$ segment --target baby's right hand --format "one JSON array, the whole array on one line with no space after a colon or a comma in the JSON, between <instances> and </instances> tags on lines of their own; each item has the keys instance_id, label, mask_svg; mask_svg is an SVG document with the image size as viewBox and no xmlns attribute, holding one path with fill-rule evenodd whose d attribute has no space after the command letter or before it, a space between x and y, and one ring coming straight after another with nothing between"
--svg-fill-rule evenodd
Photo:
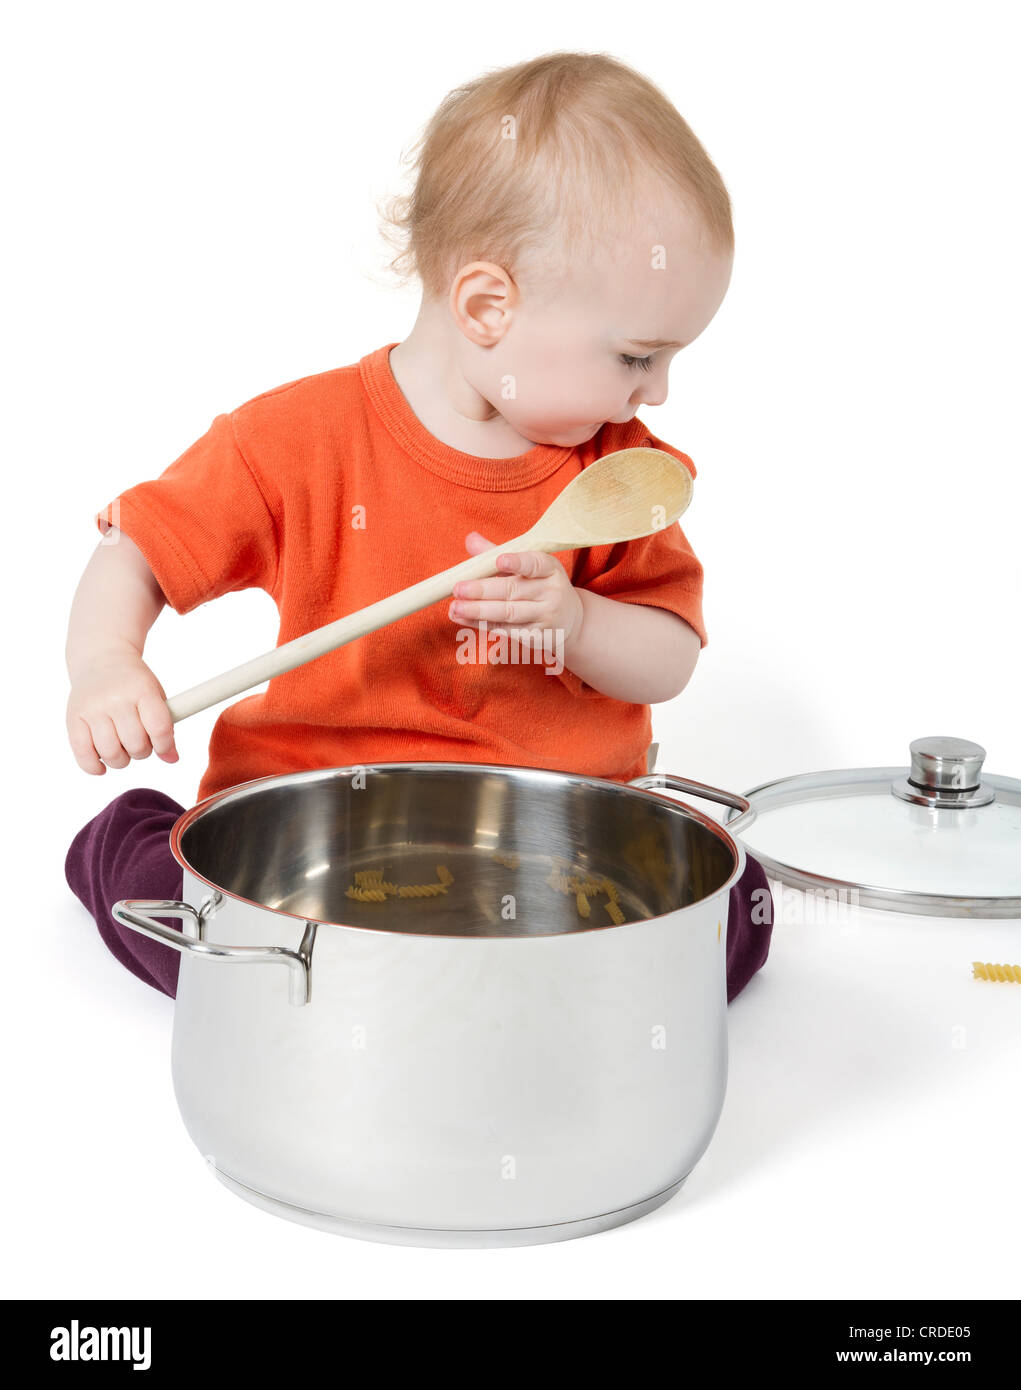
<instances>
[{"instance_id":1,"label":"baby's right hand","mask_svg":"<svg viewBox=\"0 0 1021 1390\"><path fill-rule=\"evenodd\" d=\"M127 766L131 758L146 759L154 750L165 762L178 762L173 725L162 685L140 656L131 652L104 655L75 673L67 706L66 723L70 743L79 766L89 774L104 775L108 767L119 769Z\"/></svg>"}]
</instances>

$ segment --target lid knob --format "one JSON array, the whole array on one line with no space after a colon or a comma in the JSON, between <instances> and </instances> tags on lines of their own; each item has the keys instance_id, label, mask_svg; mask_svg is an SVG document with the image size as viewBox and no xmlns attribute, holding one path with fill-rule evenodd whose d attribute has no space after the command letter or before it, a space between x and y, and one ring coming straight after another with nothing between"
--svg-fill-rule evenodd
<instances>
[{"instance_id":1,"label":"lid knob","mask_svg":"<svg viewBox=\"0 0 1021 1390\"><path fill-rule=\"evenodd\" d=\"M925 789L960 791L971 790L979 786L982 765L986 754L984 748L971 741L950 737L928 737L915 740L910 744L911 762L909 780L918 787Z\"/></svg>"},{"instance_id":2,"label":"lid knob","mask_svg":"<svg viewBox=\"0 0 1021 1390\"><path fill-rule=\"evenodd\" d=\"M962 809L989 804L996 798L993 789L981 783L981 772L986 750L970 740L943 736L932 736L914 740L910 745L910 767L907 777L896 780L890 790L902 799L933 807Z\"/></svg>"}]
</instances>

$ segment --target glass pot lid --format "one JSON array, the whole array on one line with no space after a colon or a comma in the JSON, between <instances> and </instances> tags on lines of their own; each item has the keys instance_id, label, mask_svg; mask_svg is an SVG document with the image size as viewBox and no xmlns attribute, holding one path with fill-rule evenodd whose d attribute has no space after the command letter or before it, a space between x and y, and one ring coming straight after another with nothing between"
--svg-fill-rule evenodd
<instances>
[{"instance_id":1,"label":"glass pot lid","mask_svg":"<svg viewBox=\"0 0 1021 1390\"><path fill-rule=\"evenodd\" d=\"M981 773L986 750L965 739L930 736L910 743L910 766L849 769L792 776L755 787L745 794L757 816L746 832L737 830L748 852L760 862L768 875L794 887L812 891L835 890L852 903L917 914L971 917L1021 917L1021 780ZM724 825L738 818L733 808L724 816Z\"/></svg>"}]
</instances>

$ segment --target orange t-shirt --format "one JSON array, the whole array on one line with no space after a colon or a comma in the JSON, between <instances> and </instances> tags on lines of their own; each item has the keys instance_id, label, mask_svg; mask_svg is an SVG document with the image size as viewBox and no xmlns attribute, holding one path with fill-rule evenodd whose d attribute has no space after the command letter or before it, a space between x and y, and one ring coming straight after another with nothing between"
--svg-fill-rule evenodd
<instances>
[{"instance_id":1,"label":"orange t-shirt","mask_svg":"<svg viewBox=\"0 0 1021 1390\"><path fill-rule=\"evenodd\" d=\"M216 417L208 430L157 478L131 487L94 517L101 532L115 524L139 546L170 604L180 615L227 592L258 586L274 597L280 616L278 646L466 559L464 536L475 529L497 545L526 531L574 476L604 453L643 444L664 449L696 473L689 457L653 436L639 419L606 426L577 448L539 445L514 458L481 459L439 443L414 415L389 367L390 343L353 364L288 382ZM650 707L605 697L572 673L526 659L515 664L467 660L446 599L271 680L266 690L229 705L214 723L198 800L251 779L295 771L387 761L451 761L539 767L624 781L644 774L651 735ZM706 643L701 607L702 567L676 523L636 542L557 553L574 584L619 601L663 607L683 617Z\"/></svg>"}]
</instances>

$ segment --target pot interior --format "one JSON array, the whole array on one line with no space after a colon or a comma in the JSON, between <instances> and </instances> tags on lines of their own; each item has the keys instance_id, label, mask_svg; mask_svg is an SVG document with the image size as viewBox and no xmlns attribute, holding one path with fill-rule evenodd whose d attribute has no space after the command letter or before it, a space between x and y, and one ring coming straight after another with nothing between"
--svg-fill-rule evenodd
<instances>
[{"instance_id":1,"label":"pot interior","mask_svg":"<svg viewBox=\"0 0 1021 1390\"><path fill-rule=\"evenodd\" d=\"M179 859L210 885L260 906L320 922L415 934L499 937L555 935L612 926L614 893L623 921L648 919L681 909L716 893L732 875L738 861L723 835L684 806L620 784L533 769L417 763L319 770L267 779L234 790L187 814L175 850ZM377 872L382 901L361 901L348 895L357 874ZM425 895L399 891L429 887Z\"/></svg>"}]
</instances>

